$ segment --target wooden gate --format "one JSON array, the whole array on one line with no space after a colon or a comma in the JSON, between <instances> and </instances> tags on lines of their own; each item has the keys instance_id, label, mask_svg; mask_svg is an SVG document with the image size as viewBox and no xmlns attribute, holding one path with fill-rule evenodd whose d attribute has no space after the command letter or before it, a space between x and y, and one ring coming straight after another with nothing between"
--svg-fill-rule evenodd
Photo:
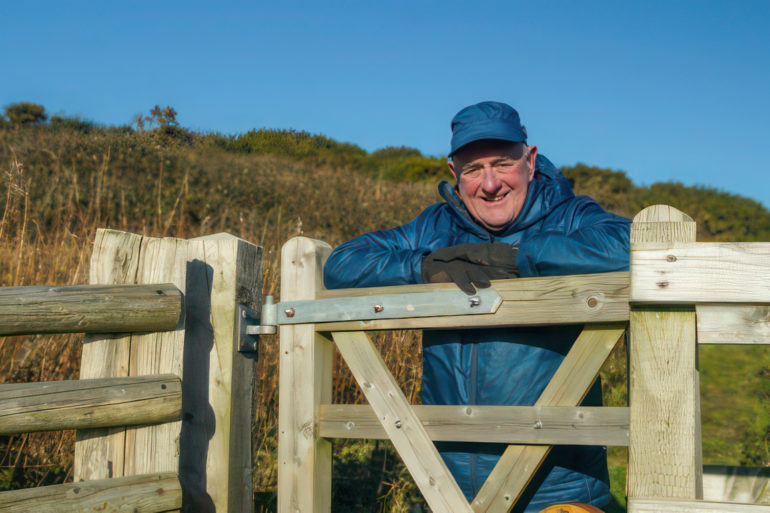
<instances>
[{"instance_id":1,"label":"wooden gate","mask_svg":"<svg viewBox=\"0 0 770 513\"><path fill-rule=\"evenodd\" d=\"M649 207L635 217L631 233L631 273L624 272L494 281L492 287L504 300L497 310L489 314L390 319L356 320L280 326L280 361L278 506L281 513L327 512L331 510L331 447L328 438L390 438L431 509L436 512L502 512L511 510L553 444L630 445L628 475L629 511L714 512L747 511L770 512L770 506L702 502L699 384L696 362L696 336L701 343L769 343L770 335L767 306L754 307L748 303L770 304L770 244L695 244L695 222L670 206ZM536 404L530 407L484 406L411 406L364 331L398 329L501 327L584 324L582 332ZM289 240L282 250L282 301L347 298L453 289L454 284L431 284L360 289L323 290L322 267L331 250L326 243L302 237ZM502 442L510 444L477 496L469 505L437 451L434 440ZM630 408L577 407L630 322ZM331 405L332 361L336 345L368 400L369 406Z\"/></svg>"}]
</instances>

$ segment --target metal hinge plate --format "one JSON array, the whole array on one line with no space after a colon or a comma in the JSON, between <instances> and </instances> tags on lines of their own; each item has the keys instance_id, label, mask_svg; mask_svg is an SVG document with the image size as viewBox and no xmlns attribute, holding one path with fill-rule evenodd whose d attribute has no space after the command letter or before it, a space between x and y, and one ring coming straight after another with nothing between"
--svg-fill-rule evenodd
<instances>
[{"instance_id":1,"label":"metal hinge plate","mask_svg":"<svg viewBox=\"0 0 770 513\"><path fill-rule=\"evenodd\" d=\"M409 293L372 296L365 296L282 302L271 306L275 308L276 321L268 320L263 309L262 325L274 323L278 325L333 322L355 320L389 319L494 313L503 301L494 288L478 289L475 295L470 296L459 290L444 290L432 292Z\"/></svg>"},{"instance_id":2,"label":"metal hinge plate","mask_svg":"<svg viewBox=\"0 0 770 513\"><path fill-rule=\"evenodd\" d=\"M243 305L239 304L236 311L237 317L237 335L238 351L246 356L256 359L258 355L258 334L271 334L276 332L275 326L264 326L260 325L260 313Z\"/></svg>"}]
</instances>

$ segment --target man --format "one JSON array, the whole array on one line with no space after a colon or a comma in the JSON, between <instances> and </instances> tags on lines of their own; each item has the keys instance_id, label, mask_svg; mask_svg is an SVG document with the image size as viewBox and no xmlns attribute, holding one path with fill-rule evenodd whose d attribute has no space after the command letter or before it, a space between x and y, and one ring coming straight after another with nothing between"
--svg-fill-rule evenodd
<instances>
[{"instance_id":1,"label":"man","mask_svg":"<svg viewBox=\"0 0 770 513\"><path fill-rule=\"evenodd\" d=\"M455 188L443 181L438 188L446 202L431 206L410 223L393 229L369 233L337 247L326 263L324 280L328 288L359 287L453 281L467 293L489 285L489 279L618 271L628 269L630 220L606 212L590 197L576 197L560 171L527 142L527 135L515 109L500 102L484 102L462 109L453 119L449 168L456 181ZM423 332L424 367L421 394L423 404L534 405L581 330L581 326L431 331ZM561 446L553 449L515 510L534 513L554 503L579 502L602 507L610 500L605 448ZM472 501L506 447L499 444L473 443L440 443L436 445L467 499ZM601 391L597 382L583 404L601 405Z\"/></svg>"}]
</instances>

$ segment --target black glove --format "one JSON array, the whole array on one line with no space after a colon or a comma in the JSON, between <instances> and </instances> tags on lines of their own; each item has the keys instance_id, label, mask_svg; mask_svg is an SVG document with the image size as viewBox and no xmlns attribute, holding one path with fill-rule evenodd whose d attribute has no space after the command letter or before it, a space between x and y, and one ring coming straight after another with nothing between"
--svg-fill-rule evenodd
<instances>
[{"instance_id":1,"label":"black glove","mask_svg":"<svg viewBox=\"0 0 770 513\"><path fill-rule=\"evenodd\" d=\"M485 288L491 285L489 280L519 277L519 270L516 264L517 248L501 242L492 243L467 243L441 249L427 254L423 257L421 270L423 282L428 283L438 283L453 282L467 294L475 294L474 285L480 288Z\"/></svg>"}]
</instances>

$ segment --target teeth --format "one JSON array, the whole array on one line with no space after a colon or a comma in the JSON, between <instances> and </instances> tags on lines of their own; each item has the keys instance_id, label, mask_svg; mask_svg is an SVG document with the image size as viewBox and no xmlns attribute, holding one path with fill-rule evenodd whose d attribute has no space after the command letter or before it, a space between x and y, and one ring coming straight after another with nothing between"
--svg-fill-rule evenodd
<instances>
[{"instance_id":1,"label":"teeth","mask_svg":"<svg viewBox=\"0 0 770 513\"><path fill-rule=\"evenodd\" d=\"M505 196L506 195L501 195L503 196L499 196L492 198L488 198L487 201L491 201L494 202L502 200Z\"/></svg>"}]
</instances>

